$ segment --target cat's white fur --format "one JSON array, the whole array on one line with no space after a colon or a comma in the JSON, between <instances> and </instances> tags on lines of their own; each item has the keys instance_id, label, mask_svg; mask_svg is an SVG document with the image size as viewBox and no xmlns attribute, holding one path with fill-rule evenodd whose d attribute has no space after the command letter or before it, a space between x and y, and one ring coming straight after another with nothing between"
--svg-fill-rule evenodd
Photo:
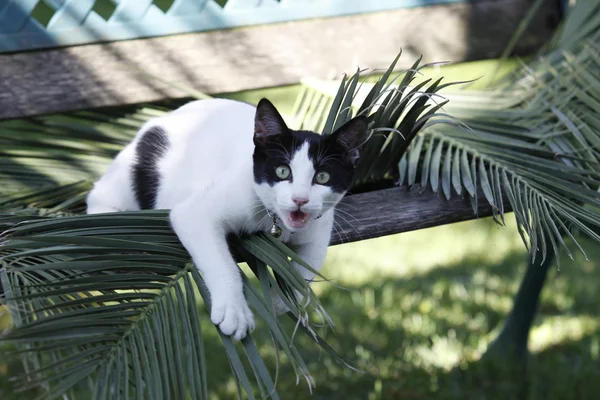
<instances>
[{"instance_id":1,"label":"cat's white fur","mask_svg":"<svg viewBox=\"0 0 600 400\"><path fill-rule=\"evenodd\" d=\"M211 320L226 334L239 341L254 327L253 315L245 301L240 271L230 253L226 241L226 234L230 232L241 233L270 230L272 221L266 213L265 207L276 212L284 224L282 238L310 265L317 271L323 263L330 238L334 216L332 207L343 197L326 186L312 184L315 170L308 156L308 146L304 145L293 156L289 163L294 179L277 183L272 187L265 183L259 185L254 183L252 154L254 150L253 133L256 107L243 103L220 99L191 102L169 114L151 120L144 125L130 144L120 152L104 176L96 182L87 200L89 214L139 209L133 189L132 166L136 160L135 148L141 136L151 127L160 126L166 131L170 144L168 150L158 164L161 178L155 209L171 209L170 217L173 228L200 271L210 292L212 305ZM301 229L294 229L285 216L298 209L293 198L304 198L309 202L300 209L310 216L307 226ZM314 278L314 274L300 266L296 267L308 281Z\"/></svg>"}]
</instances>

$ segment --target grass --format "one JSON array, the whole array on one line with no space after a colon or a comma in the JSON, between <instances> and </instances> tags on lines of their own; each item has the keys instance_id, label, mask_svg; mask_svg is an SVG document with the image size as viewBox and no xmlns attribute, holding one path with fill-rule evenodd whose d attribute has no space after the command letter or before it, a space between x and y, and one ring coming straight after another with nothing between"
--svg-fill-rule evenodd
<instances>
[{"instance_id":1,"label":"grass","mask_svg":"<svg viewBox=\"0 0 600 400\"><path fill-rule=\"evenodd\" d=\"M440 227L330 248L323 272L344 290L326 283L315 284L315 289L336 323L335 332L321 332L327 341L342 355L354 361L361 372L354 372L316 351L304 337L298 336L299 346L304 349L317 383L313 398L378 399L551 399L596 398L600 391L600 367L598 363L600 328L597 317L600 311L596 295L600 287L600 249L595 243L583 241L591 261L578 254L574 262L562 257L560 271L553 268L542 297L540 310L531 333L530 346L532 353L525 370L502 363L483 363L478 360L503 323L526 266L526 254L511 220L508 228L502 228L485 219ZM283 359L278 384L280 394L287 399L308 398L306 384L297 381ZM212 393L215 399L234 398L234 381L224 378L227 366L224 360L219 371L212 369L213 382L221 380ZM275 369L275 363L265 328L260 326L255 333L263 354Z\"/></svg>"},{"instance_id":2,"label":"grass","mask_svg":"<svg viewBox=\"0 0 600 400\"><path fill-rule=\"evenodd\" d=\"M316 398L387 399L501 399L514 398L545 399L595 398L600 392L600 367L597 360L600 328L597 318L600 308L595 295L600 287L600 247L586 241L590 262L579 255L573 263L563 259L560 272L553 269L543 295L539 314L532 329L530 347L533 352L526 372L496 364L483 365L478 360L508 312L526 265L526 254L513 229L500 228L485 220L452 225L336 247L330 250L324 274L349 290L343 290L324 284L317 286L322 301L337 323L336 332L323 335L343 355L355 361L364 373L357 373L334 363L324 356L313 354L309 357L317 381ZM307 390L302 385L296 386L291 372L282 367L279 388L286 398L304 398Z\"/></svg>"},{"instance_id":3,"label":"grass","mask_svg":"<svg viewBox=\"0 0 600 400\"><path fill-rule=\"evenodd\" d=\"M531 352L526 371L503 364L478 362L479 358L495 334L508 311L525 268L526 254L513 226L502 228L485 219L445 226L333 247L329 252L323 273L343 289L327 283L316 283L314 287L336 324L335 332L321 331L328 342L343 356L353 361L362 372L353 371L321 353L301 334L296 339L317 382L312 398L379 399L547 399L596 398L600 391L600 323L598 319L600 308L596 294L600 289L600 246L584 240L590 261L578 254L574 262L562 257L560 271L553 268L543 294L540 310L531 333L530 346ZM214 328L207 323L205 329L211 399L235 399L235 385ZM279 393L283 399L303 399L310 396L305 382L296 383L296 377L282 356L278 380ZM275 370L276 360L266 328L259 324L254 336L271 370ZM0 399L16 399L25 398L7 391L7 376L16 371L17 364L0 361ZM0 324L8 322L6 314L0 318Z\"/></svg>"},{"instance_id":4,"label":"grass","mask_svg":"<svg viewBox=\"0 0 600 400\"><path fill-rule=\"evenodd\" d=\"M546 399L596 398L600 391L598 355L600 327L597 317L600 310L596 295L600 286L600 248L595 243L585 242L590 262L578 255L575 261L562 259L560 272L553 268L543 294L540 310L531 333L530 348L532 352L527 371L498 364L481 364L478 360L508 312L526 265L526 254L514 230L495 226L489 219L451 225L331 248L323 273L348 290L342 290L327 284L319 284L317 288L324 305L337 323L336 332L323 334L329 343L344 356L356 361L363 373L356 373L329 360L325 355L313 354L308 357L317 382L315 398L386 399L502 399L513 398ZM296 385L290 370L282 369L279 387L285 398L306 398L306 387ZM225 393L219 393L218 398L225 398Z\"/></svg>"}]
</instances>

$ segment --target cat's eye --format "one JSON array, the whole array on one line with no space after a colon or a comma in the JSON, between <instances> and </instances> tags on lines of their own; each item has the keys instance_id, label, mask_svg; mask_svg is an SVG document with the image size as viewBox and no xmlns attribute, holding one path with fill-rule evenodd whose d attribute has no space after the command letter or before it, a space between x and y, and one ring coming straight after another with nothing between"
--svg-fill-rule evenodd
<instances>
[{"instance_id":1,"label":"cat's eye","mask_svg":"<svg viewBox=\"0 0 600 400\"><path fill-rule=\"evenodd\" d=\"M284 180L289 178L291 174L291 172L290 168L286 165L279 165L275 170L276 174L278 178Z\"/></svg>"},{"instance_id":2,"label":"cat's eye","mask_svg":"<svg viewBox=\"0 0 600 400\"><path fill-rule=\"evenodd\" d=\"M330 175L329 173L324 171L319 171L315 176L315 181L319 184L326 184L330 179Z\"/></svg>"}]
</instances>

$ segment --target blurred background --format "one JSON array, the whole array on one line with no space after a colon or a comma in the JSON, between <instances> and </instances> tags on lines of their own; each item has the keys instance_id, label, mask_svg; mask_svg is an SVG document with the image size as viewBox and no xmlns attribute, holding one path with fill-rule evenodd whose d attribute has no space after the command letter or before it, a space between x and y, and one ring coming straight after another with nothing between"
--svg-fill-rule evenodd
<instances>
[{"instance_id":1,"label":"blurred background","mask_svg":"<svg viewBox=\"0 0 600 400\"><path fill-rule=\"evenodd\" d=\"M544 52L565 15L566 2L555 0L388 0L360 1L278 0L138 1L0 0L0 121L0 145L21 134L34 155L1 150L0 177L7 190L4 195L87 179L100 175L113 155L145 119L205 94L255 103L264 96L272 100L290 122L296 117L296 103L307 86L327 88L325 82L360 68L385 69L402 48L398 71L410 67L421 54L425 62L450 61L423 69L421 79L443 77L450 82L480 79L460 89L482 91ZM270 345L268 329L260 323L255 333L260 351L270 369L281 362L277 385L281 398L356 399L591 399L600 396L600 303L596 300L600 287L600 245L581 237L587 258L576 252L574 261L562 256L559 268L553 263L531 331L526 374L520 367L500 369L479 360L503 325L527 266L527 254L511 213L504 227L484 218L331 247L322 273L334 283L318 283L313 286L335 323L335 330L319 332L340 355L356 362L360 372L351 370L318 351L305 337L298 337L317 385L311 396L283 358L279 361ZM236 398L236 385L214 329L205 329L210 397L215 399ZM9 386L10 376L21 370L19 363L0 356L0 399L22 399L34 392L15 393ZM11 315L0 307L0 329L11 326ZM40 157L40 146L55 148L55 156ZM63 160L62 151L82 156ZM12 348L0 343L0 352L8 353ZM57 133L52 139L43 134Z\"/></svg>"}]
</instances>

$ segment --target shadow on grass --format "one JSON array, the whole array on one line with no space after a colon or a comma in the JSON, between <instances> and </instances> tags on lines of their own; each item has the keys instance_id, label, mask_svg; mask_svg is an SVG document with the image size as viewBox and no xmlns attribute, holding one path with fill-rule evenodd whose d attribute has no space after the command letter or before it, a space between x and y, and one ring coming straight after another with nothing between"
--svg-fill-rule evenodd
<instances>
[{"instance_id":1,"label":"shadow on grass","mask_svg":"<svg viewBox=\"0 0 600 400\"><path fill-rule=\"evenodd\" d=\"M562 261L560 273L553 267L531 335L531 342L535 352L530 356L526 366L477 361L495 335L512 304L512 299L527 265L522 252L512 252L498 263L482 263L477 260L468 260L455 265L440 267L410 278L379 278L367 283L350 287L345 291L330 286L319 296L336 323L335 333L322 332L324 338L342 355L355 361L363 373L354 372L318 352L304 337L298 337L298 343L305 349L306 359L318 385L313 398L384 399L509 399L548 399L595 398L600 392L600 365L597 360L600 334L600 326L588 321L597 319L600 309L594 295L600 287L600 271L592 261L585 262L581 256L573 262ZM305 385L296 385L293 372L284 365L281 369L278 389L285 398L304 398L308 395ZM590 242L586 242L590 259L599 260L600 250ZM563 326L553 334L554 325ZM255 336L264 335L261 328Z\"/></svg>"},{"instance_id":2,"label":"shadow on grass","mask_svg":"<svg viewBox=\"0 0 600 400\"><path fill-rule=\"evenodd\" d=\"M573 262L562 262L560 274L553 269L542 297L540 312L535 321L531 337L531 347L535 350L524 367L518 368L513 365L478 361L509 309L526 265L522 252L512 252L497 263L483 263L475 259L441 267L408 277L380 277L342 289L328 285L322 288L320 299L337 325L334 332L323 330L320 334L343 356L353 361L362 372L353 371L322 352L304 335L298 333L296 341L318 385L310 398L322 399L547 399L596 398L600 390L600 366L598 362L600 325L596 323L600 308L594 295L600 288L600 271L595 262L578 258ZM213 327L205 323L204 332L209 388L213 398L224 399L237 398L227 359ZM296 376L285 358L281 356L278 380L278 391L282 399L309 399L309 392L303 379L297 383ZM275 371L276 359L267 328L260 323L253 335L270 370ZM0 353L0 399L25 399L24 393L13 394L7 391L7 375L15 372L16 364L5 364ZM589 259L600 260L600 249L586 241ZM288 322L287 329L291 333L294 327ZM74 398L88 398L83 394Z\"/></svg>"}]
</instances>

